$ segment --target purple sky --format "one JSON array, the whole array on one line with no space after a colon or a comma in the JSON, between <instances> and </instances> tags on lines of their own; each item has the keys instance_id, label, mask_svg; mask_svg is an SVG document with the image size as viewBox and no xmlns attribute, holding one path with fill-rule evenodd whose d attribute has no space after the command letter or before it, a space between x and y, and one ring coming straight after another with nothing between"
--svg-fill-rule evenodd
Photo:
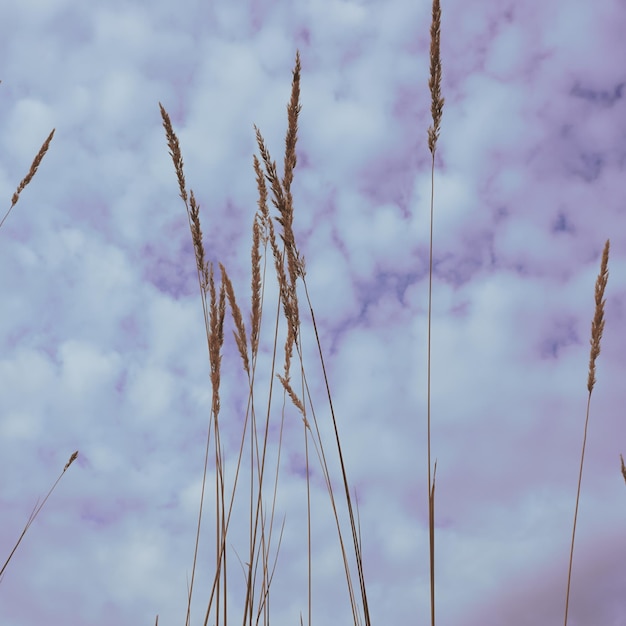
<instances>
[{"instance_id":1,"label":"purple sky","mask_svg":"<svg viewBox=\"0 0 626 626\"><path fill-rule=\"evenodd\" d=\"M281 165L288 98L296 48L302 59L299 161L294 180L295 224L323 342L351 481L358 490L365 563L373 624L429 624L426 428L426 326L430 154L427 147L430 2L310 0L131 1L23 0L0 8L0 199L6 205L52 127L57 132L39 172L0 231L0 558L4 562L38 497L43 497L75 448L81 452L23 541L0 583L0 622L3 626L153 624L156 613L162 626L184 623L210 394L202 312L187 221L162 129L158 101L167 107L181 142L188 184L198 195L209 254L226 265L242 302L248 302L250 233L257 197L252 161L255 123ZM534 626L562 621L573 513L587 397L586 386L594 286L604 242L611 237L605 330L591 409L570 604L571 626L626 624L626 492L618 455L625 453L626 276L626 104L626 6L623 0L527 2L451 0L442 4L443 117L435 178L435 253L432 384L433 454L437 459L437 607L440 626ZM293 626L306 606L301 449L286 447L280 502L287 523L273 595L274 626ZM318 481L313 492L317 624L350 624L340 558L326 497ZM222 409L231 472L245 386L229 329L225 346ZM329 428L310 336L305 340L320 418ZM212 534L207 528L200 584L207 585ZM292 411L287 442L300 443L300 427ZM199 589L192 621L199 624L205 597ZM233 522L233 543L247 531L246 519ZM232 544L229 554L232 569L245 544Z\"/></svg>"}]
</instances>

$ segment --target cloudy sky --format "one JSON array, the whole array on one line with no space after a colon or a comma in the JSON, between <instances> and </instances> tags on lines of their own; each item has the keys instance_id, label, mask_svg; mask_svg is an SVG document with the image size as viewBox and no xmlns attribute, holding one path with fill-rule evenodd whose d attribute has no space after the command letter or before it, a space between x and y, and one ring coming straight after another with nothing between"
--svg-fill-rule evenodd
<instances>
[{"instance_id":1,"label":"cloudy sky","mask_svg":"<svg viewBox=\"0 0 626 626\"><path fill-rule=\"evenodd\" d=\"M52 127L57 131L39 171L0 231L0 563L4 563L38 498L43 497L75 449L81 451L15 553L0 585L0 623L6 626L145 624L184 624L211 394L202 311L187 220L162 128L158 102L168 110L181 142L188 183L199 200L208 256L225 264L248 316L251 230L257 197L252 161L256 123L281 169L287 106L296 49L302 60L300 133L294 186L295 226L324 350L351 485L357 490L371 617L374 624L429 624L426 428L426 359L430 180L428 67L430 4L422 0L238 0L132 1L23 0L0 8L0 213L9 208L11 196ZM611 238L605 329L592 401L572 582L570 625L626 623L626 490L618 456L626 451L624 372L626 364L626 230L626 85L624 0L519 2L449 0L442 5L443 117L435 177L432 394L432 447L437 461L436 580L439 625L556 624L563 616L570 542L587 398L586 386L594 285L605 240ZM285 527L272 594L273 624L294 626L307 607L302 422L288 405L279 500ZM317 465L313 464L314 616L318 624L351 624L335 528ZM223 360L222 425L230 481L245 411L247 386L228 327ZM328 412L304 309L305 358L331 468L336 469ZM208 500L192 623L202 624L212 562L214 504ZM245 561L246 517L236 515L228 548L232 619L241 619L239 556ZM268 272L266 318L273 316L276 292ZM262 340L266 355L273 337L270 323ZM259 380L268 380L267 359L261 359ZM281 395L272 410L280 421Z\"/></svg>"}]
</instances>

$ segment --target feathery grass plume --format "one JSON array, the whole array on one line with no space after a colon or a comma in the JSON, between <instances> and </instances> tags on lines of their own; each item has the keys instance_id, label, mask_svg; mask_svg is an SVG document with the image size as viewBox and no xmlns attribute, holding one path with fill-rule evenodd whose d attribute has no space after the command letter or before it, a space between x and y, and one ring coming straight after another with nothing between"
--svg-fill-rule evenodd
<instances>
[{"instance_id":1,"label":"feathery grass plume","mask_svg":"<svg viewBox=\"0 0 626 626\"><path fill-rule=\"evenodd\" d=\"M185 205L188 217L196 261L201 292L205 294L208 288L209 270L205 257L202 232L199 217L199 207L192 190L188 194L185 180L183 159L178 138L173 129L169 115L161 103L159 103L160 110L169 150L174 165L179 187L179 194Z\"/></svg>"},{"instance_id":2,"label":"feathery grass plume","mask_svg":"<svg viewBox=\"0 0 626 626\"><path fill-rule=\"evenodd\" d=\"M259 193L259 198L258 202L259 210L260 222L263 228L264 236L269 242L272 250L279 288L281 292L287 282L283 261L283 256L278 247L273 221L272 221L267 204L267 187L265 181L266 178L263 173L258 158L254 154L254 167L256 175L257 186ZM263 138L259 130L255 126L257 142L261 151L266 150ZM267 157L269 160L269 153Z\"/></svg>"},{"instance_id":3,"label":"feathery grass plume","mask_svg":"<svg viewBox=\"0 0 626 626\"><path fill-rule=\"evenodd\" d=\"M169 149L169 153L173 160L176 174L178 179L180 195L187 206L187 195L186 186L183 168L183 160L178 139L174 132L169 115L161 103L159 101L159 105Z\"/></svg>"},{"instance_id":4,"label":"feathery grass plume","mask_svg":"<svg viewBox=\"0 0 626 626\"><path fill-rule=\"evenodd\" d=\"M78 456L78 451L77 449L70 457L63 470L64 473L77 458Z\"/></svg>"},{"instance_id":5,"label":"feathery grass plume","mask_svg":"<svg viewBox=\"0 0 626 626\"><path fill-rule=\"evenodd\" d=\"M287 332L285 344L284 375L278 377L285 390L292 400L297 396L290 385L290 368L294 345L297 345L298 333L300 324L297 294L297 274L294 269L295 265L290 266L290 259L299 258L292 229L293 215L293 206L290 202L290 211L285 210L285 196L282 185L277 173L276 164L272 159L259 129L255 126L257 142L266 170L266 178L271 184L273 196L272 201L284 218L276 218L282 228L280 235L283 242L283 252L279 251L272 222L268 212L265 217L274 258L280 297L283 307L284 316L287 322ZM265 183L257 170L257 181L262 199L266 191ZM290 128L286 135L298 137ZM288 118L292 124L298 117L292 115ZM286 272L284 265L285 256L287 260L288 269ZM296 406L300 411L302 405L299 400ZM285 158L285 162L295 163L295 156L293 161ZM259 166L255 157L255 169ZM297 76L294 72L294 81ZM286 231L288 227L290 232Z\"/></svg>"},{"instance_id":6,"label":"feathery grass plume","mask_svg":"<svg viewBox=\"0 0 626 626\"><path fill-rule=\"evenodd\" d=\"M220 284L219 301L216 295L213 266L209 266L210 326L210 332L208 341L211 371L211 378L213 390L213 413L216 419L220 411L220 394L219 396L221 369L221 351L224 340L225 294L225 287L223 283Z\"/></svg>"},{"instance_id":7,"label":"feathery grass plume","mask_svg":"<svg viewBox=\"0 0 626 626\"><path fill-rule=\"evenodd\" d=\"M287 107L288 117L288 128L285 140L284 173L282 184L278 176L275 163L271 159L262 137L255 125L259 149L267 170L267 177L271 184L274 197L272 201L278 210L280 215L277 219L282 228L281 238L284 244L289 278L289 289L294 291L297 279L302 273L302 262L297 248L293 231L293 199L291 191L291 186L293 179L293 172L297 163L296 149L298 125L298 117L302 107L299 102L300 94L300 84L301 66L299 52L297 50L294 70L292 76L292 88L290 101ZM291 292L289 295L295 307L293 313L296 317L294 321L298 327L297 295Z\"/></svg>"},{"instance_id":8,"label":"feathery grass plume","mask_svg":"<svg viewBox=\"0 0 626 626\"><path fill-rule=\"evenodd\" d=\"M440 50L441 11L439 0L433 0L432 9L432 19L430 31L430 68L429 87L431 95L431 109L433 124L428 130L428 146L432 156L431 169L430 233L429 246L429 270L427 338L427 447L428 481L429 533L430 602L431 608L431 626L435 626L435 571L434 550L435 546L434 501L434 479L431 475L431 341L432 297L433 251L434 193L434 174L436 145L439 134L444 102L441 91L442 68Z\"/></svg>"},{"instance_id":9,"label":"feathery grass plume","mask_svg":"<svg viewBox=\"0 0 626 626\"><path fill-rule=\"evenodd\" d=\"M76 459L78 456L78 450L71 454L71 456L53 485L39 506L36 504L32 511L22 532L0 571L0 582L4 573L4 572L26 533L34 521L59 482L66 471Z\"/></svg>"},{"instance_id":10,"label":"feathery grass plume","mask_svg":"<svg viewBox=\"0 0 626 626\"><path fill-rule=\"evenodd\" d=\"M55 132L54 128L42 145L39 151L35 157L32 163L29 171L22 181L21 181L12 197L12 201L10 207L0 222L0 228L1 228L11 211L18 201L21 193L32 180L36 173L36 172L49 148L51 142Z\"/></svg>"},{"instance_id":11,"label":"feathery grass plume","mask_svg":"<svg viewBox=\"0 0 626 626\"><path fill-rule=\"evenodd\" d=\"M251 323L250 339L252 358L254 363L258 349L261 322L262 306L261 256L262 234L262 228L260 218L256 213L253 225L253 244L251 250L251 313L250 317Z\"/></svg>"},{"instance_id":12,"label":"feathery grass plume","mask_svg":"<svg viewBox=\"0 0 626 626\"><path fill-rule=\"evenodd\" d=\"M219 266L221 271L222 284L224 284L226 293L231 310L231 312L237 331L233 331L234 338L240 354L245 372L250 376L251 373L249 364L249 360L247 350L247 337L242 315L239 307L236 301L235 293L230 279L223 265L220 262Z\"/></svg>"},{"instance_id":13,"label":"feathery grass plume","mask_svg":"<svg viewBox=\"0 0 626 626\"><path fill-rule=\"evenodd\" d=\"M604 307L605 303L604 294L608 279L608 265L610 242L607 238L602 256L600 272L595 283L595 309L591 327L591 345L587 388L588 394L586 414L578 480L576 500L569 560L565 609L564 626L567 626L573 557L577 519L579 504L583 470L588 427L591 396L595 381L595 363L600 351L600 344L604 327Z\"/></svg>"},{"instance_id":14,"label":"feathery grass plume","mask_svg":"<svg viewBox=\"0 0 626 626\"><path fill-rule=\"evenodd\" d=\"M278 209L281 217L275 218L282 228L281 238L284 248L284 254L280 252L276 244L276 240L272 238L274 231L272 222L268 214L270 241L273 251L285 317L288 324L292 327L291 336L297 338L297 329L299 325L299 312L296 287L298 272L299 255L296 246L292 227L293 221L293 206L291 201L287 204L280 180L277 173L276 164L271 158L259 129L255 127L257 142L266 170L266 178L271 184L273 196L272 202ZM287 259L287 272L285 272L283 258ZM297 120L297 116L290 115L290 122ZM287 134L291 134L291 128ZM295 158L290 163L295 162Z\"/></svg>"},{"instance_id":15,"label":"feathery grass plume","mask_svg":"<svg viewBox=\"0 0 626 626\"><path fill-rule=\"evenodd\" d=\"M297 51L295 66L293 73L291 99L287 108L288 114L288 129L285 141L286 148L284 157L283 198L284 204L276 206L282 215L277 220L283 228L283 236L285 240L288 265L291 283L295 284L297 278L301 272L299 254L297 248L293 231L293 199L291 191L291 184L293 180L293 171L297 163L296 150L298 123L298 117L302 107L299 103L300 91L300 77L301 67L299 53Z\"/></svg>"},{"instance_id":16,"label":"feathery grass plume","mask_svg":"<svg viewBox=\"0 0 626 626\"><path fill-rule=\"evenodd\" d=\"M192 239L200 283L201 292L205 293L208 287L209 275L209 270L208 263L205 259L205 254L202 231L199 216L199 206L196 201L193 191L191 189L190 194L189 209L188 214Z\"/></svg>"},{"instance_id":17,"label":"feathery grass plume","mask_svg":"<svg viewBox=\"0 0 626 626\"><path fill-rule=\"evenodd\" d=\"M444 102L444 98L441 97L441 90L442 68L440 52L440 40L441 12L439 0L433 0L432 9L432 19L430 33L431 37L430 48L430 68L429 87L431 94L431 110L433 122L433 126L428 129L428 142L429 148L433 156L436 149L436 145L440 130L440 126Z\"/></svg>"},{"instance_id":18,"label":"feathery grass plume","mask_svg":"<svg viewBox=\"0 0 626 626\"><path fill-rule=\"evenodd\" d=\"M269 241L273 256L275 269L279 288L279 299L283 306L284 315L287 322L287 338L285 345L284 377L279 377L284 388L289 393L285 383L290 377L290 367L293 345L292 337L296 336L299 317L297 306L297 294L295 290L290 288L284 265L284 254L279 250L273 222L267 204L267 188L259 159L254 154L254 166L259 194L258 204L259 208L258 214L260 223L264 230L263 236L265 241ZM257 142L268 173L267 178L274 185L278 180L278 188L275 192L273 201L276 206L276 195L282 195L282 191L276 171L276 165L271 159L259 129L255 126ZM302 411L301 404L296 404L297 408ZM275 342L277 337L277 329L276 327Z\"/></svg>"},{"instance_id":19,"label":"feathery grass plume","mask_svg":"<svg viewBox=\"0 0 626 626\"><path fill-rule=\"evenodd\" d=\"M626 467L622 454L620 454L621 466L621 471L625 481L626 483Z\"/></svg>"},{"instance_id":20,"label":"feathery grass plume","mask_svg":"<svg viewBox=\"0 0 626 626\"><path fill-rule=\"evenodd\" d=\"M600 353L600 344L604 327L604 308L605 300L603 300L605 290L608 279L608 270L609 240L607 240L602 256L601 269L595 285L595 300L596 306L591 328L591 337L590 342L591 346L590 355L588 380L587 387L590 394L596 382L595 375L595 362Z\"/></svg>"},{"instance_id":21,"label":"feathery grass plume","mask_svg":"<svg viewBox=\"0 0 626 626\"><path fill-rule=\"evenodd\" d=\"M293 172L297 161L295 149L297 141L297 121L301 107L299 103L300 60L297 52L295 68L293 72L291 101L288 106L288 128L285 143L284 173L282 185L277 172L276 163L272 160L259 129L255 126L257 142L267 172L266 177L271 184L273 195L272 202L281 215L275 219L282 226L280 235L284 246L284 253L280 252L276 244L272 221L268 218L270 241L273 251L284 312L288 327L285 345L284 376L277 376L285 390L303 416L307 415L303 404L290 384L290 367L294 344L298 347L298 336L300 324L297 291L297 278L304 275L304 261L300 256L293 231L293 200L291 192L291 184L293 180ZM255 156L255 168L257 172L257 181L264 206L267 194L264 181L259 178L258 161ZM283 260L287 259L287 272L285 272Z\"/></svg>"}]
</instances>

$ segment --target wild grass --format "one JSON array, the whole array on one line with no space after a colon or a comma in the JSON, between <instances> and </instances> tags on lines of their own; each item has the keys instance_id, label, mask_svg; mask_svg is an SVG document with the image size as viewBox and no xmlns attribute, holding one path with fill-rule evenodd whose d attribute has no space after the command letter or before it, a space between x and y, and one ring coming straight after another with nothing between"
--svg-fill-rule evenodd
<instances>
[{"instance_id":1,"label":"wild grass","mask_svg":"<svg viewBox=\"0 0 626 626\"><path fill-rule=\"evenodd\" d=\"M210 457L215 470L213 529L216 559L212 584L202 623L226 624L232 617L227 590L230 584L231 574L226 546L231 533L231 517L236 497L240 497L239 474L246 467L248 472L248 544L245 549L246 561L240 563L245 575L245 597L241 599L243 623L270 623L269 604L285 521L278 525L276 505L281 473L281 456L288 398L300 418L302 433L302 451L305 461L307 540L307 598L305 614L300 616L301 623L311 624L313 619L313 559L311 493L311 466L315 458L324 478L336 526L353 623L371 625L359 533L320 339L306 279L305 261L298 248L293 227L295 210L291 188L297 160L296 151L300 105L300 56L296 53L288 115L282 178L259 129L254 126L259 155L252 158L258 193L258 208L252 224L250 326L246 328L240 302L225 266L219 262L219 287L216 282L213 260L209 260L204 245L198 206L193 191L187 191L183 160L179 142L166 109L159 105L167 142L178 182L179 192L187 211L195 257L204 318L212 387L212 405L206 441L203 476L192 568L188 594L186 624L192 623L191 611ZM221 352L223 347L226 303L234 326L233 336L248 383L247 402L234 476L227 479L221 432L220 403ZM302 350L301 296L305 301L315 337L320 365L325 384L343 490L341 500L335 493L327 459L328 443L323 440L308 382L308 368ZM268 389L259 389L255 379L269 265L273 267L278 293L272 340L271 376ZM277 453L269 459L269 435L274 424L279 434ZM279 339L283 336L282 374L278 372ZM279 411L272 397L278 393L282 394ZM345 512L348 519L348 530L341 523ZM351 536L351 547L347 548L346 532ZM268 203L270 197L276 214L271 213ZM274 379L281 385L275 389Z\"/></svg>"},{"instance_id":2,"label":"wild grass","mask_svg":"<svg viewBox=\"0 0 626 626\"><path fill-rule=\"evenodd\" d=\"M590 410L591 396L596 380L596 362L601 350L601 341L605 323L604 316L605 301L604 296L608 278L608 265L610 242L607 238L602 255L600 272L595 283L595 311L591 326L591 337L590 342L591 346L589 364L587 387L588 393L586 414L581 455L574 516L568 570L564 620L565 626L567 626L568 617L574 547L582 480ZM625 478L623 458L620 454L622 461L622 472Z\"/></svg>"}]
</instances>

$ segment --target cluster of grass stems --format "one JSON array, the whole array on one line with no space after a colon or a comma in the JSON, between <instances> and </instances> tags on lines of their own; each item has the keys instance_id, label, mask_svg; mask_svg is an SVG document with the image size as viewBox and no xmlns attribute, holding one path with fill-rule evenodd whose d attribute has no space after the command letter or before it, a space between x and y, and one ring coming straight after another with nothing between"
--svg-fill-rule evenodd
<instances>
[{"instance_id":1,"label":"cluster of grass stems","mask_svg":"<svg viewBox=\"0 0 626 626\"><path fill-rule=\"evenodd\" d=\"M316 459L324 478L336 526L354 626L371 625L366 589L358 511L353 503L321 344L306 279L305 263L293 233L294 206L291 188L297 160L296 147L300 106L300 58L297 52L293 73L282 178L259 129L255 127L259 155L252 158L258 192L258 206L252 226L250 312L247 326L226 267L219 262L219 277L212 261L207 259L200 220L200 208L192 190L187 190L180 145L165 107L159 105L167 142L188 218L196 263L209 358L212 400L206 439L203 473L192 568L188 588L186 626L192 624L191 613L210 462L214 470L214 527L215 557L214 572L202 624L227 624L229 616L229 561L227 544L240 471L249 471L247 502L249 532L245 561L239 560L245 580L245 595L239 607L243 624L269 624L271 586L277 564L285 520L278 527L277 499L283 432L288 397L301 421L306 488L308 577L306 624L313 623L313 586L310 464ZM428 147L432 157L431 177L427 343L427 467L429 539L430 607L431 626L435 626L435 488L436 464L431 461L431 339L435 160L444 102L441 92L442 68L440 49L441 10L439 0L432 0L429 89L431 96L432 125L428 130ZM221 429L220 396L221 364L227 306L234 326L233 335L247 381L247 400L234 475L228 482ZM334 444L341 474L341 494L335 493L317 415L310 391L303 352L301 302L302 296L313 328L334 435ZM567 626L575 540L592 390L596 382L595 369L604 327L604 295L608 277L609 240L603 250L600 272L595 285L595 310L591 328L587 405L574 514L565 599L564 622ZM267 389L259 390L255 380L265 298L267 280L278 281L278 297L273 328L271 374ZM1 227L27 185L31 182L52 140L54 129L36 156L29 171L14 193L10 207L0 223ZM23 537L67 469L79 454L75 451L41 504L35 505L25 527L0 572L0 580ZM276 420L278 436L277 455L270 455L270 433ZM280 337L283 341L282 373L277 373ZM274 410L274 395L282 402L280 411ZM620 454L621 470L626 482L626 467ZM268 258L275 277L268 278ZM348 530L345 526L343 513L347 512ZM269 197L276 213L270 212Z\"/></svg>"},{"instance_id":2,"label":"cluster of grass stems","mask_svg":"<svg viewBox=\"0 0 626 626\"><path fill-rule=\"evenodd\" d=\"M276 509L283 431L288 398L301 422L305 467L307 510L308 595L306 624L312 623L312 595L311 461L316 457L324 478L337 530L354 624L370 624L358 522L350 491L337 423L314 313L307 285L305 263L297 245L293 230L294 209L291 188L296 161L296 148L300 102L300 57L296 55L288 117L282 178L259 129L255 127L260 158L255 155L253 162L259 197L252 228L250 313L247 326L227 270L219 262L219 287L213 262L207 259L201 226L199 206L192 190L187 190L180 146L167 111L160 105L162 120L182 199L186 208L195 255L211 373L212 395L211 416L207 434L203 478L193 563L188 593L187 626L191 623L191 606L197 562L209 458L215 467L215 571L203 623L227 624L228 616L227 540L240 472L245 467L249 473L248 515L249 537L245 563L241 563L246 581L246 596L242 599L244 624L270 623L269 600L283 529L276 531ZM234 325L233 334L247 381L247 400L234 478L230 489L226 489L225 462L221 440L220 401L221 354L227 305ZM349 527L349 531L343 529L341 503L333 487L324 443L309 386L303 351L301 313L302 295L312 322L333 426ZM278 280L278 298L273 326L271 373L268 389L259 390L255 380L267 280ZM268 455L269 437L275 419L279 436L276 456L270 467ZM282 373L276 374L279 351L279 337L284 337ZM274 412L272 398L279 393L282 397L282 410ZM268 279L268 258L275 275ZM278 215L271 216L268 197ZM349 553L354 553L354 564L350 561ZM356 583L351 565L356 567ZM274 380L281 384L276 392Z\"/></svg>"}]
</instances>

